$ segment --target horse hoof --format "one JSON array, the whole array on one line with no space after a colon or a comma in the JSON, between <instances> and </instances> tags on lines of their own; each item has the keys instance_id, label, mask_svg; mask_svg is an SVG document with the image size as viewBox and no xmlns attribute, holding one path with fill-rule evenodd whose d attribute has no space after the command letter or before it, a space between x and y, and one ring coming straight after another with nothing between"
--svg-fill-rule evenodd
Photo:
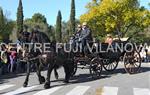
<instances>
[{"instance_id":1,"label":"horse hoof","mask_svg":"<svg viewBox=\"0 0 150 95\"><path fill-rule=\"evenodd\" d=\"M44 88L46 89L50 88L50 83L45 83Z\"/></svg>"},{"instance_id":2,"label":"horse hoof","mask_svg":"<svg viewBox=\"0 0 150 95\"><path fill-rule=\"evenodd\" d=\"M40 79L40 84L41 84L45 83L45 79L42 75Z\"/></svg>"},{"instance_id":3,"label":"horse hoof","mask_svg":"<svg viewBox=\"0 0 150 95\"><path fill-rule=\"evenodd\" d=\"M27 83L25 83L24 82L23 87L27 87Z\"/></svg>"}]
</instances>

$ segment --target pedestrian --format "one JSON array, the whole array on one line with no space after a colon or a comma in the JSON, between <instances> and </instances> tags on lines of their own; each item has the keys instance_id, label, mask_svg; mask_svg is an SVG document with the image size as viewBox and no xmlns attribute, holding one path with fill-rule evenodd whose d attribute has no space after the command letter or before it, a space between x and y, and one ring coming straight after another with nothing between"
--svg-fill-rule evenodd
<instances>
[{"instance_id":1,"label":"pedestrian","mask_svg":"<svg viewBox=\"0 0 150 95\"><path fill-rule=\"evenodd\" d=\"M9 66L10 64L10 70L9 70L11 73L15 71L14 70L16 65L16 51L12 51L10 57L9 55L10 61Z\"/></svg>"}]
</instances>

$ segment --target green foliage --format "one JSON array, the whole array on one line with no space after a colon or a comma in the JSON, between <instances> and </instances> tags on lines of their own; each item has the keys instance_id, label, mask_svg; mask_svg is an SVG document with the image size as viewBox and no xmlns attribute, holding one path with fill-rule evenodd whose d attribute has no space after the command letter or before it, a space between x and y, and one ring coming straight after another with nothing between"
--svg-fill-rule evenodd
<instances>
[{"instance_id":1,"label":"green foliage","mask_svg":"<svg viewBox=\"0 0 150 95\"><path fill-rule=\"evenodd\" d=\"M46 20L45 16L39 13L35 13L32 17L32 21L34 22L47 24L47 20Z\"/></svg>"},{"instance_id":2,"label":"green foliage","mask_svg":"<svg viewBox=\"0 0 150 95\"><path fill-rule=\"evenodd\" d=\"M54 27L50 25L48 28L49 32L48 30L48 35L51 41L55 41L55 31Z\"/></svg>"},{"instance_id":3,"label":"green foliage","mask_svg":"<svg viewBox=\"0 0 150 95\"><path fill-rule=\"evenodd\" d=\"M92 29L94 32L94 36L100 36L101 38L105 36L107 33L111 33L114 35L118 34L121 37L130 36L128 35L134 34L134 35L140 32L150 24L150 11L140 7L139 4L138 0L93 0L93 1L87 4L86 8L88 9L87 13L83 14L80 18L81 22L86 21L87 21L89 25ZM132 34L131 32L132 30Z\"/></svg>"},{"instance_id":4,"label":"green foliage","mask_svg":"<svg viewBox=\"0 0 150 95\"><path fill-rule=\"evenodd\" d=\"M61 26L62 22L62 18L61 11L58 11L57 19L56 24L56 30L55 37L57 42L62 42L62 30L61 32L62 24Z\"/></svg>"},{"instance_id":5,"label":"green foliage","mask_svg":"<svg viewBox=\"0 0 150 95\"><path fill-rule=\"evenodd\" d=\"M49 30L48 28L48 24L46 19L45 16L39 13L35 13L32 17L32 18L25 19L24 24L28 26L28 31L31 32L35 26L39 26L40 31L41 31L47 34Z\"/></svg>"},{"instance_id":6,"label":"green foliage","mask_svg":"<svg viewBox=\"0 0 150 95\"><path fill-rule=\"evenodd\" d=\"M19 0L19 4L17 12L17 37L18 37L20 32L23 32L23 20L24 16L23 15L23 11L22 0Z\"/></svg>"},{"instance_id":7,"label":"green foliage","mask_svg":"<svg viewBox=\"0 0 150 95\"><path fill-rule=\"evenodd\" d=\"M71 34L75 33L75 23L76 25L75 20L75 0L71 0L71 8L70 21L70 31L69 35L73 35Z\"/></svg>"},{"instance_id":8,"label":"green foliage","mask_svg":"<svg viewBox=\"0 0 150 95\"><path fill-rule=\"evenodd\" d=\"M3 29L2 30L3 26L4 28L5 20L2 8L0 8L0 26L1 30L0 30L2 33Z\"/></svg>"},{"instance_id":9,"label":"green foliage","mask_svg":"<svg viewBox=\"0 0 150 95\"><path fill-rule=\"evenodd\" d=\"M0 8L0 40L2 41L6 39L9 39L9 36L12 32L13 28L15 24L14 22L9 20L4 16L2 8Z\"/></svg>"},{"instance_id":10,"label":"green foliage","mask_svg":"<svg viewBox=\"0 0 150 95\"><path fill-rule=\"evenodd\" d=\"M72 37L72 34L70 34L70 21L65 22L64 20L62 23L62 39L63 37L62 42L68 42L68 41L71 35ZM75 23L80 24L80 21L77 19L76 18ZM74 26L77 27L77 25ZM75 29L75 31L76 31L76 30Z\"/></svg>"}]
</instances>

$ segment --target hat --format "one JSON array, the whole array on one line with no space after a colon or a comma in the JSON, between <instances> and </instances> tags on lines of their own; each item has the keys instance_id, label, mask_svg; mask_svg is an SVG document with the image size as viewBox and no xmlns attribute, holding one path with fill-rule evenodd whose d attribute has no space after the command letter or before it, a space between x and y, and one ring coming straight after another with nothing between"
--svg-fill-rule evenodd
<instances>
[{"instance_id":1,"label":"hat","mask_svg":"<svg viewBox=\"0 0 150 95\"><path fill-rule=\"evenodd\" d=\"M107 34L107 37L111 37L111 34Z\"/></svg>"},{"instance_id":2,"label":"hat","mask_svg":"<svg viewBox=\"0 0 150 95\"><path fill-rule=\"evenodd\" d=\"M83 24L81 25L86 26L87 24L87 22L83 22Z\"/></svg>"}]
</instances>

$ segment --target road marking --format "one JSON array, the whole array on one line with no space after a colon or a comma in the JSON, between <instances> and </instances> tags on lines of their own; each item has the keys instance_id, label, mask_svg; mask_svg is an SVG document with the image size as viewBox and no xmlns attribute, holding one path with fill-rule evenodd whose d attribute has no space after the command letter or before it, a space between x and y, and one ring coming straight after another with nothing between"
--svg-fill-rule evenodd
<instances>
[{"instance_id":1,"label":"road marking","mask_svg":"<svg viewBox=\"0 0 150 95\"><path fill-rule=\"evenodd\" d=\"M0 91L3 90L4 90L11 87L16 86L11 84L9 85L1 85L0 87Z\"/></svg>"},{"instance_id":2,"label":"road marking","mask_svg":"<svg viewBox=\"0 0 150 95\"><path fill-rule=\"evenodd\" d=\"M65 95L82 95L91 87L89 86L78 86L76 87L68 93Z\"/></svg>"},{"instance_id":3,"label":"road marking","mask_svg":"<svg viewBox=\"0 0 150 95\"><path fill-rule=\"evenodd\" d=\"M134 95L150 95L150 90L149 89L141 88L134 88L133 91L134 91Z\"/></svg>"},{"instance_id":4,"label":"road marking","mask_svg":"<svg viewBox=\"0 0 150 95\"><path fill-rule=\"evenodd\" d=\"M117 95L118 91L118 87L104 87L102 90L102 95Z\"/></svg>"},{"instance_id":5,"label":"road marking","mask_svg":"<svg viewBox=\"0 0 150 95\"><path fill-rule=\"evenodd\" d=\"M59 89L63 87L64 86L59 86L61 87L55 87L53 88L40 91L38 93L32 94L35 95L50 95Z\"/></svg>"},{"instance_id":6,"label":"road marking","mask_svg":"<svg viewBox=\"0 0 150 95\"><path fill-rule=\"evenodd\" d=\"M25 87L26 88L22 87L14 91L9 92L5 94L2 95L19 95L27 92L34 88L36 88L38 85L35 86Z\"/></svg>"}]
</instances>

